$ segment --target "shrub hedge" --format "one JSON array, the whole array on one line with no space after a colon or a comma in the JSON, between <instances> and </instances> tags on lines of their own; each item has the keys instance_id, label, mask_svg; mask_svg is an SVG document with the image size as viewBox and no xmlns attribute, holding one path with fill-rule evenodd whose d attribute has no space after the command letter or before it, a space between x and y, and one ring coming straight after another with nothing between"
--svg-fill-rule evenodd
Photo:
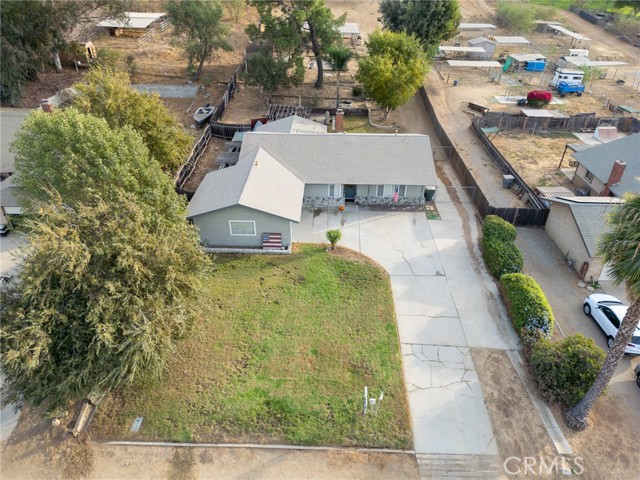
<instances>
[{"instance_id":1,"label":"shrub hedge","mask_svg":"<svg viewBox=\"0 0 640 480\"><path fill-rule=\"evenodd\" d=\"M523 267L523 257L514 242L505 242L494 239L484 240L483 247L483 257L488 270L495 277L499 279L502 275L510 273L516 273L521 271Z\"/></svg>"},{"instance_id":2,"label":"shrub hedge","mask_svg":"<svg viewBox=\"0 0 640 480\"><path fill-rule=\"evenodd\" d=\"M510 223L500 217L493 215L489 215L485 217L483 224L483 241L493 239L505 242L510 242L515 241L517 233L515 227Z\"/></svg>"},{"instance_id":3,"label":"shrub hedge","mask_svg":"<svg viewBox=\"0 0 640 480\"><path fill-rule=\"evenodd\" d=\"M557 403L565 407L570 408L579 402L593 383L604 361L606 355L604 351L595 344L594 340L579 334L565 338L562 342L553 342L543 339L533 345L528 354L529 367L537 387L545 400L552 403Z\"/></svg>"},{"instance_id":4,"label":"shrub hedge","mask_svg":"<svg viewBox=\"0 0 640 480\"><path fill-rule=\"evenodd\" d=\"M513 323L525 345L530 345L543 338L549 338L553 330L554 318L551 308L542 290L533 277L518 273L511 273L501 276L501 282L502 292Z\"/></svg>"}]
</instances>

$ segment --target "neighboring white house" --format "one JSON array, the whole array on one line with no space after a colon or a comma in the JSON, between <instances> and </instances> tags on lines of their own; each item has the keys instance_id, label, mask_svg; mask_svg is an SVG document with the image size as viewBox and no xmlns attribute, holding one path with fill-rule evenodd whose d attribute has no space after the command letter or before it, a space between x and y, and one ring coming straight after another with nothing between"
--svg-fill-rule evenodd
<instances>
[{"instance_id":1,"label":"neighboring white house","mask_svg":"<svg viewBox=\"0 0 640 480\"><path fill-rule=\"evenodd\" d=\"M640 132L622 138L598 145L573 153L573 158L577 161L578 165L572 181L577 187L588 188L591 195L600 196L612 196L621 197L626 193L640 193Z\"/></svg>"},{"instance_id":2,"label":"neighboring white house","mask_svg":"<svg viewBox=\"0 0 640 480\"><path fill-rule=\"evenodd\" d=\"M9 108L1 108L0 111L0 177L4 179L15 172L14 156L10 149L11 143L15 140L15 136L24 119L34 110L30 109Z\"/></svg>"},{"instance_id":3,"label":"neighboring white house","mask_svg":"<svg viewBox=\"0 0 640 480\"><path fill-rule=\"evenodd\" d=\"M558 197L544 199L550 203L550 211L545 227L546 231L581 278L587 281L599 279L603 270L604 265L601 258L597 252L597 243L600 236L607 228L606 216L623 200L613 197Z\"/></svg>"},{"instance_id":4,"label":"neighboring white house","mask_svg":"<svg viewBox=\"0 0 640 480\"><path fill-rule=\"evenodd\" d=\"M202 243L214 247L237 247L261 248L270 233L280 239L282 248L290 247L292 222L300 222L302 208L338 208L346 202L362 205L389 206L421 206L425 200L425 186L435 190L437 179L428 136L411 134L361 134L327 133L323 125L297 117L290 117L264 125L258 131L244 134L238 161L235 165L208 173L196 191L189 205L188 216L199 229Z\"/></svg>"}]
</instances>

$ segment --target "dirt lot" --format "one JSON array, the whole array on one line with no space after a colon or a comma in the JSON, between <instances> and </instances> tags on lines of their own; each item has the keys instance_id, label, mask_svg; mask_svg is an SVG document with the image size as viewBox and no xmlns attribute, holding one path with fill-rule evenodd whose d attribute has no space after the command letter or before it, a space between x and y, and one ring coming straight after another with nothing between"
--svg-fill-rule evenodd
<instances>
[{"instance_id":1,"label":"dirt lot","mask_svg":"<svg viewBox=\"0 0 640 480\"><path fill-rule=\"evenodd\" d=\"M567 132L532 135L528 133L510 131L499 133L492 141L508 161L531 187L540 186L563 186L570 189L575 189L568 177L558 170L559 163L567 143L581 143L576 137ZM571 151L569 150L563 162L563 167L568 167Z\"/></svg>"}]
</instances>

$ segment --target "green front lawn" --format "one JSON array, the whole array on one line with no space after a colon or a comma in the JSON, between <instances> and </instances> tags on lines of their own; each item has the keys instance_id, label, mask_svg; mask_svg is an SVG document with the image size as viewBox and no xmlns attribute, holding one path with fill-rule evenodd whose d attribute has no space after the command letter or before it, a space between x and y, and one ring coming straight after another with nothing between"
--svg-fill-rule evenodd
<instances>
[{"instance_id":1,"label":"green front lawn","mask_svg":"<svg viewBox=\"0 0 640 480\"><path fill-rule=\"evenodd\" d=\"M376 128L369 123L367 116L345 116L343 125L345 133L361 133L392 134L394 133L394 130Z\"/></svg>"},{"instance_id":2,"label":"green front lawn","mask_svg":"<svg viewBox=\"0 0 640 480\"><path fill-rule=\"evenodd\" d=\"M129 387L113 395L100 406L91 428L92 434L103 438L123 439L209 442L250 442L400 448L412 448L412 442L392 298L387 275L377 267L358 259L356 255L327 253L324 246L303 245L291 256L218 256L206 297L201 300L208 314L195 327L192 336L180 344L162 381L149 381ZM377 416L361 416L363 388L366 384L377 396L382 389L386 397ZM145 417L140 432L134 435L127 432L136 416Z\"/></svg>"}]
</instances>

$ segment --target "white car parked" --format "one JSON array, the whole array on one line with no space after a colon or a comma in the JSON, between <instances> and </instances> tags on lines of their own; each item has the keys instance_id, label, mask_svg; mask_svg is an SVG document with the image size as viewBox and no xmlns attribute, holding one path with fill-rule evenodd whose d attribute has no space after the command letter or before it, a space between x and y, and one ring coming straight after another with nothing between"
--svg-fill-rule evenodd
<instances>
[{"instance_id":1,"label":"white car parked","mask_svg":"<svg viewBox=\"0 0 640 480\"><path fill-rule=\"evenodd\" d=\"M607 337L607 345L611 348L620 325L629 307L614 296L603 294L594 294L587 297L584 302L583 310L586 315L593 317L604 332ZM631 341L627 346L624 353L635 355L640 355L640 328L636 328Z\"/></svg>"}]
</instances>

